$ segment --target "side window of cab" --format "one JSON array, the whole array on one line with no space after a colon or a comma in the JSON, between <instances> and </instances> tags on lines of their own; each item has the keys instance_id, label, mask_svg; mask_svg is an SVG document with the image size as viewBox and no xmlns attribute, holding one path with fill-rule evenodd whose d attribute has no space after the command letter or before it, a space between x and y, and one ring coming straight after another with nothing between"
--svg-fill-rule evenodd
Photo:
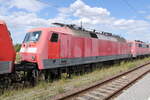
<instances>
[{"instance_id":1,"label":"side window of cab","mask_svg":"<svg viewBox=\"0 0 150 100\"><path fill-rule=\"evenodd\" d=\"M58 42L58 40L59 34L57 33L52 33L50 40L52 42Z\"/></svg>"},{"instance_id":2,"label":"side window of cab","mask_svg":"<svg viewBox=\"0 0 150 100\"><path fill-rule=\"evenodd\" d=\"M142 44L138 44L138 47L142 48Z\"/></svg>"}]
</instances>

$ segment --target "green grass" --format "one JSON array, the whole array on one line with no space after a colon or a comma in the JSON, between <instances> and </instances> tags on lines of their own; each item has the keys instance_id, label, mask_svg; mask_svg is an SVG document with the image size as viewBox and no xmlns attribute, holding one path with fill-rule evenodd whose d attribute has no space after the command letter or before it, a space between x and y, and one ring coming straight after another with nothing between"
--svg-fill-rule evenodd
<instances>
[{"instance_id":1,"label":"green grass","mask_svg":"<svg viewBox=\"0 0 150 100\"><path fill-rule=\"evenodd\" d=\"M11 99L22 100L40 100L49 98L55 95L69 91L70 91L75 88L83 87L89 85L89 84L100 80L105 78L116 74L121 72L129 70L129 69L141 64L143 64L147 61L150 61L150 57L148 58L143 58L145 59L131 61L125 62L124 61L119 64L116 64L109 67L103 67L100 69L98 69L90 73L81 75L82 76L75 76L75 75L70 79L66 78L67 75L65 74L62 75L62 79L52 82L47 83L45 82L40 82L36 87L23 89L14 90L10 91L6 91L1 97L0 95L0 100L3 99L3 100L7 99L7 100Z\"/></svg>"}]
</instances>

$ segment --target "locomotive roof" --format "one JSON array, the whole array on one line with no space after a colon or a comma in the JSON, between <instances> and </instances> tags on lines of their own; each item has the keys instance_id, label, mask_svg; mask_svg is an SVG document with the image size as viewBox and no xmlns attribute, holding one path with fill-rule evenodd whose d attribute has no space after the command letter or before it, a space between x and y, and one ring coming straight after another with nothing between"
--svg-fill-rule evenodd
<instances>
[{"instance_id":1,"label":"locomotive roof","mask_svg":"<svg viewBox=\"0 0 150 100\"><path fill-rule=\"evenodd\" d=\"M76 36L85 37L91 38L95 38L99 39L112 41L121 42L125 42L127 41L123 38L119 36L111 34L112 33L102 32L90 31L83 29L80 28L80 30L77 26L77 28L65 26L61 27L55 27L41 28L32 29L29 31L42 30L48 30L56 32L64 33L69 34Z\"/></svg>"},{"instance_id":2,"label":"locomotive roof","mask_svg":"<svg viewBox=\"0 0 150 100\"><path fill-rule=\"evenodd\" d=\"M83 26L79 27L74 24L70 24L56 23L52 23L52 24L61 26L62 27L67 27L71 29L75 36L76 35L87 37L94 38L103 39L114 40L115 41L126 42L125 38L121 37L117 35L115 35L111 33L100 31L102 32L97 32L96 30L92 30L92 31L84 29L84 28L81 27Z\"/></svg>"}]
</instances>

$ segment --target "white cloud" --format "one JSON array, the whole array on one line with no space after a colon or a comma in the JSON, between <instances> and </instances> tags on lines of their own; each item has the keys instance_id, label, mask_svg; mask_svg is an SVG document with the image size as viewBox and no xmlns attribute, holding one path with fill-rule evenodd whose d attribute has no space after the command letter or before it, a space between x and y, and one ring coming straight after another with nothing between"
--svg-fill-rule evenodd
<instances>
[{"instance_id":1,"label":"white cloud","mask_svg":"<svg viewBox=\"0 0 150 100\"><path fill-rule=\"evenodd\" d=\"M24 1L20 0L12 0L12 2L10 2L10 6L12 7L16 7L20 9L24 9L31 12L35 12L40 10L44 8L44 7L47 5L43 3L38 0L22 0Z\"/></svg>"},{"instance_id":2,"label":"white cloud","mask_svg":"<svg viewBox=\"0 0 150 100\"><path fill-rule=\"evenodd\" d=\"M6 0L0 0L1 5L0 3L1 7L5 8L3 7L7 7L4 9L7 9L14 8L14 7L18 9L22 9L30 12L35 12L39 11L47 6L46 4L41 2L42 1L36 0L8 0L6 3Z\"/></svg>"},{"instance_id":3,"label":"white cloud","mask_svg":"<svg viewBox=\"0 0 150 100\"><path fill-rule=\"evenodd\" d=\"M5 22L6 22L9 29L12 34L13 40L15 43L22 42L23 38L24 38L25 34L28 30L32 28L43 27L47 27L51 24L48 21L48 20L38 17L35 13L19 12L15 12L10 15L8 16L1 16L0 14L0 18L1 20L5 20Z\"/></svg>"},{"instance_id":4,"label":"white cloud","mask_svg":"<svg viewBox=\"0 0 150 100\"><path fill-rule=\"evenodd\" d=\"M70 9L73 13L74 11L74 16L76 16L82 18L89 16L92 17L105 16L109 16L110 14L109 10L108 12L107 9L95 7L91 7L85 4L80 0L77 0L76 2L70 5L70 8L72 9Z\"/></svg>"},{"instance_id":5,"label":"white cloud","mask_svg":"<svg viewBox=\"0 0 150 100\"><path fill-rule=\"evenodd\" d=\"M146 19L150 20L150 15L149 15L145 17Z\"/></svg>"},{"instance_id":6,"label":"white cloud","mask_svg":"<svg viewBox=\"0 0 150 100\"><path fill-rule=\"evenodd\" d=\"M141 14L146 14L148 12L144 10L139 10L138 13Z\"/></svg>"},{"instance_id":7,"label":"white cloud","mask_svg":"<svg viewBox=\"0 0 150 100\"><path fill-rule=\"evenodd\" d=\"M75 2L68 7L69 8L61 8L59 9L60 13L59 12L59 17L64 18L72 17L73 16L79 19L80 21L81 19L85 21L85 23L89 21L97 19L98 17L98 19L103 21L106 18L110 15L110 13L107 9L103 8L95 7L91 7L87 5L83 2L80 0L76 0L76 2ZM94 23L96 22L92 21Z\"/></svg>"},{"instance_id":8,"label":"white cloud","mask_svg":"<svg viewBox=\"0 0 150 100\"><path fill-rule=\"evenodd\" d=\"M24 29L25 28L26 30L26 27L42 27L43 26L44 27L50 25L46 19L40 18L34 13L19 12L13 12L15 13L11 13L13 14L9 16L0 16L0 20L1 19L5 20L8 24L8 26L9 24L11 28L15 28L16 30L19 29Z\"/></svg>"},{"instance_id":9,"label":"white cloud","mask_svg":"<svg viewBox=\"0 0 150 100\"><path fill-rule=\"evenodd\" d=\"M19 0L9 0L7 3L6 0L0 0L0 19L5 21L6 22L9 29L12 34L13 40L14 38L15 44L16 42L20 42L22 41L27 30L32 29L30 28L41 27L46 27L50 25L50 24L47 19L42 18L37 15L36 12L41 10L45 8L43 7L46 7L46 5L38 0L23 0L25 1ZM14 7L18 10L16 11L11 11L12 7L13 9ZM22 9L24 10L21 10Z\"/></svg>"},{"instance_id":10,"label":"white cloud","mask_svg":"<svg viewBox=\"0 0 150 100\"><path fill-rule=\"evenodd\" d=\"M64 8L58 8L59 12L57 17L48 19L42 18L37 15L36 12L43 9L45 6L45 4L37 0L24 0L26 1L18 0L10 0L10 2L5 3L5 0L0 0L0 20L1 19L5 20L7 22L10 29L14 34L13 37L15 38L15 42L16 41L22 42L20 41L25 37L22 37L17 40L16 40L15 36L19 37L23 35L18 34L23 32L25 36L26 29L27 30L34 27L45 27L50 26L50 23L55 22L70 23L79 25L81 21L83 22L84 26L84 27L95 28L98 30L101 30L111 32L121 32L128 35L127 38L134 40L136 36L136 39L146 40L145 41L149 40L149 36L148 33L150 33L150 23L146 21L142 20L126 19L119 19L113 16L111 16L111 14L106 8L98 7L92 7L86 4L81 0L77 0L68 7ZM18 12L14 11L10 13L9 12L9 11L12 7L16 7L18 9L23 9L29 11L27 12L21 11L19 10ZM3 8L5 8L4 12Z\"/></svg>"}]
</instances>

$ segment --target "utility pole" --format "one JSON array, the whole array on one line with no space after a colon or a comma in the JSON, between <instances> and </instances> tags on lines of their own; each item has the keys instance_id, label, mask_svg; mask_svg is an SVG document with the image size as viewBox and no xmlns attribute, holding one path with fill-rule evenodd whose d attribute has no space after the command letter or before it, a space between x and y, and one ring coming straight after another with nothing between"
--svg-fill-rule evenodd
<instances>
[{"instance_id":1,"label":"utility pole","mask_svg":"<svg viewBox=\"0 0 150 100\"><path fill-rule=\"evenodd\" d=\"M81 30L82 28L82 19L80 23L81 25Z\"/></svg>"}]
</instances>

